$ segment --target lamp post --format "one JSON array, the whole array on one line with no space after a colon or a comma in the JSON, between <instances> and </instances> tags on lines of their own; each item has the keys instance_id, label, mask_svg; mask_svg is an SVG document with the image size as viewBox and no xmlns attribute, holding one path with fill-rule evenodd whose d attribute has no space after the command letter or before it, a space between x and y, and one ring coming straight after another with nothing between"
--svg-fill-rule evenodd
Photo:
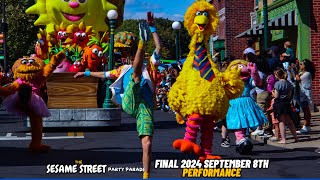
<instances>
[{"instance_id":1,"label":"lamp post","mask_svg":"<svg viewBox=\"0 0 320 180\"><path fill-rule=\"evenodd\" d=\"M118 18L118 14L117 11L113 10L110 10L107 15L107 16L110 21L110 37L109 52L108 65L108 69L109 71L113 69L114 67L114 35L116 20ZM106 97L103 104L103 108L111 108L115 107L111 100L112 94L112 93L109 87L111 86L112 82L111 78L110 80L109 78L106 83Z\"/></svg>"},{"instance_id":2,"label":"lamp post","mask_svg":"<svg viewBox=\"0 0 320 180\"><path fill-rule=\"evenodd\" d=\"M176 43L176 61L179 61L180 59L180 45L179 30L181 29L181 25L180 22L176 21L174 23L173 21L172 27L175 31L176 37L176 41L175 39Z\"/></svg>"},{"instance_id":3,"label":"lamp post","mask_svg":"<svg viewBox=\"0 0 320 180\"><path fill-rule=\"evenodd\" d=\"M267 0L263 0L263 14L264 30L264 49L265 51L268 47L268 32L269 34L268 29L268 9Z\"/></svg>"}]
</instances>

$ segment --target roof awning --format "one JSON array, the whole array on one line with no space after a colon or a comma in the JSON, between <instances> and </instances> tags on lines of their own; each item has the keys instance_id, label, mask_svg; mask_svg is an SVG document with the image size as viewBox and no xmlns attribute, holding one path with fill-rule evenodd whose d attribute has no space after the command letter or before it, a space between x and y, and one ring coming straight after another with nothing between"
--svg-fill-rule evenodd
<instances>
[{"instance_id":1,"label":"roof awning","mask_svg":"<svg viewBox=\"0 0 320 180\"><path fill-rule=\"evenodd\" d=\"M249 37L254 36L258 36L263 34L263 30L259 29L261 30L257 30L260 28L260 25L257 25L253 27L240 34L236 36L236 38Z\"/></svg>"},{"instance_id":2,"label":"roof awning","mask_svg":"<svg viewBox=\"0 0 320 180\"><path fill-rule=\"evenodd\" d=\"M297 26L298 24L298 20L297 11L295 10L293 10L275 18L269 20L268 24L269 30L283 29L284 27L288 27ZM259 23L261 24L256 25L253 27L242 33L235 37L238 38L247 37L258 36L263 34L264 23Z\"/></svg>"}]
</instances>

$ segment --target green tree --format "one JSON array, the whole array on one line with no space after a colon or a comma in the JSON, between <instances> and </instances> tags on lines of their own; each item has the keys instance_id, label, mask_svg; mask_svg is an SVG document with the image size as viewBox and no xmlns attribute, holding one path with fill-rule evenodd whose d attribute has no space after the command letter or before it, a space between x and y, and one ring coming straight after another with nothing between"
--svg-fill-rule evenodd
<instances>
[{"instance_id":1,"label":"green tree","mask_svg":"<svg viewBox=\"0 0 320 180\"><path fill-rule=\"evenodd\" d=\"M172 23L174 22L168 19L160 18L155 18L155 20L157 31L161 39L161 43L163 47L162 58L165 59L175 59L176 57L176 52L175 33L173 29L172 28ZM128 20L124 20L123 24L117 29L117 32L125 31L129 31L134 33L135 35L139 36L138 24L140 20L136 20L130 19ZM190 37L188 33L184 27L182 22L182 26L180 32L181 55L185 54L189 52L188 46L190 41ZM151 55L155 47L152 37L147 44L146 50L146 54L147 53Z\"/></svg>"},{"instance_id":2,"label":"green tree","mask_svg":"<svg viewBox=\"0 0 320 180\"><path fill-rule=\"evenodd\" d=\"M25 55L29 55L34 53L34 49L38 31L40 27L35 27L33 24L37 17L33 15L27 15L25 12L26 9L34 4L34 0L6 0L6 15L8 27L7 38L7 44L8 50L7 52L8 56L7 58L9 67L19 58Z\"/></svg>"}]
</instances>

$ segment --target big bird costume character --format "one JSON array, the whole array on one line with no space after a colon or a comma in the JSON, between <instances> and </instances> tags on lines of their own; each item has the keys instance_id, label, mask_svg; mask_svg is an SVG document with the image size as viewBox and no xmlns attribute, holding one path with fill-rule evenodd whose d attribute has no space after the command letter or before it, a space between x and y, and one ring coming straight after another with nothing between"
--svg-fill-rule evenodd
<instances>
[{"instance_id":1,"label":"big bird costume character","mask_svg":"<svg viewBox=\"0 0 320 180\"><path fill-rule=\"evenodd\" d=\"M237 68L231 69L223 74L218 69L216 64L214 64L208 52L208 42L210 35L212 35L217 27L219 19L216 11L212 5L204 0L198 0L189 7L185 15L185 22L184 24L192 38L189 46L190 51L182 70L177 80L173 85L168 95L169 105L176 113L177 122L181 124L184 123L182 116L188 118L186 124L187 126L184 139L174 140L173 147L183 152L195 153L200 156L200 159L220 159L221 157L212 155L212 150L213 130L215 123L226 116L229 105L229 100L237 97L242 93L244 86L244 82L239 78L240 72ZM196 144L196 140L199 129L201 129L201 142L200 147Z\"/></svg>"},{"instance_id":2,"label":"big bird costume character","mask_svg":"<svg viewBox=\"0 0 320 180\"><path fill-rule=\"evenodd\" d=\"M17 60L14 64L12 69L14 74L15 81L11 84L4 88L10 89L9 93L0 93L3 96L8 96L4 99L3 104L4 108L11 114L22 116L29 116L30 120L31 128L32 139L29 148L32 152L46 152L49 150L49 146L42 144L42 132L43 128L42 121L42 117L49 117L50 113L44 101L43 101L40 89L44 84L49 75L53 72L56 66L60 64L65 57L66 57L64 52L60 52L52 57L50 61L46 66L41 58L33 57L28 57L26 56Z\"/></svg>"},{"instance_id":3,"label":"big bird costume character","mask_svg":"<svg viewBox=\"0 0 320 180\"><path fill-rule=\"evenodd\" d=\"M236 141L236 152L243 154L251 154L253 147L252 142L245 138L246 133L246 129L259 126L264 124L267 120L263 112L256 102L250 97L250 91L254 88L255 84L259 84L261 80L259 76L257 68L255 64L247 62L243 60L236 60L231 62L227 69L228 70L233 68L237 68L241 69L241 79L245 82L245 87L243 92L241 96L237 98L230 101L230 106L227 113L226 117L226 121L228 129L235 131Z\"/></svg>"}]
</instances>

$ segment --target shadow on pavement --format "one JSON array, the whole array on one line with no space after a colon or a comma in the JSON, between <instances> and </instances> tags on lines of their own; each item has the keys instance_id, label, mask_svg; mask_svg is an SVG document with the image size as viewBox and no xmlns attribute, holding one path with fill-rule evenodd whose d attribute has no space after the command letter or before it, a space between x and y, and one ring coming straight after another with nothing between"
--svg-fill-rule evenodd
<instances>
[{"instance_id":1,"label":"shadow on pavement","mask_svg":"<svg viewBox=\"0 0 320 180\"><path fill-rule=\"evenodd\" d=\"M254 152L257 154L263 153L268 154L278 153L282 154L280 153L297 152L314 152L319 148L309 147L304 147L302 148L287 149L271 150L259 150ZM311 156L314 158L312 159L316 159L320 158L320 154L319 153L319 157L315 156Z\"/></svg>"},{"instance_id":2,"label":"shadow on pavement","mask_svg":"<svg viewBox=\"0 0 320 180\"><path fill-rule=\"evenodd\" d=\"M69 131L76 132L105 132L124 131L136 131L136 123L127 123L123 124L119 127L86 127L80 128L82 127L69 128L71 127L65 128L44 128L44 132L71 132ZM167 129L178 128L182 126L185 127L185 125L180 125L175 121L157 121L159 122L154 122L154 126L155 130L158 129ZM22 132L28 132L26 131L19 131Z\"/></svg>"},{"instance_id":3,"label":"shadow on pavement","mask_svg":"<svg viewBox=\"0 0 320 180\"><path fill-rule=\"evenodd\" d=\"M126 152L112 148L106 148L100 149L76 150L64 150L50 149L49 153L41 154L34 154L29 152L27 148L19 148L10 147L6 148L1 148L0 151L1 155L0 166L45 166L49 164L54 164L73 165L75 162L75 160L82 160L83 164L118 164L137 163L141 163L142 154L141 150L136 152ZM177 152L176 153L170 152L153 152L153 161L156 159L189 159L190 155Z\"/></svg>"}]
</instances>

